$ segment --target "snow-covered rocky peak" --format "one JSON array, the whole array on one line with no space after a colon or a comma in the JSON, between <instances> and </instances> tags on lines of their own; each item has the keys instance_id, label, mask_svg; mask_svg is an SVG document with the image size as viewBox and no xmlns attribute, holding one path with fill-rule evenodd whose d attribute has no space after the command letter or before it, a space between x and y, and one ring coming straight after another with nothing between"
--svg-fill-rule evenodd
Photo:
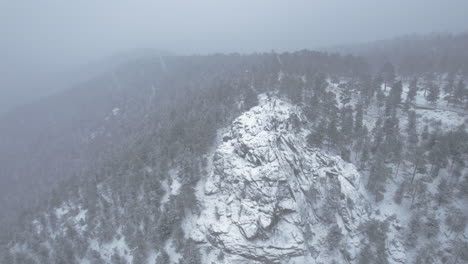
<instances>
[{"instance_id":1,"label":"snow-covered rocky peak","mask_svg":"<svg viewBox=\"0 0 468 264\"><path fill-rule=\"evenodd\" d=\"M218 259L217 262L232 263L293 263L311 260L328 262L333 259L353 258L359 243L356 233L357 226L367 219L367 205L360 190L360 175L352 164L344 162L341 158L328 155L317 149L309 148L306 143L306 125L299 108L276 97L263 95L260 99L259 105L246 112L236 119L223 136L223 140L217 147L213 155L212 168L204 183L204 197L199 197L203 204L202 212L191 235L194 240L217 248L226 254L222 261ZM340 227L342 238L340 244L327 246L327 236L332 228Z\"/></svg>"}]
</instances>

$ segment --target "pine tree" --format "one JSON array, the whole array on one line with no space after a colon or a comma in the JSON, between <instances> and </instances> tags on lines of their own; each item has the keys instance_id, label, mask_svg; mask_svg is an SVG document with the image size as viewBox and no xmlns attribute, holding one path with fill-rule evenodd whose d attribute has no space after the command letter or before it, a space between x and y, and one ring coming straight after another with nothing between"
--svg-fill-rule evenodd
<instances>
[{"instance_id":1,"label":"pine tree","mask_svg":"<svg viewBox=\"0 0 468 264\"><path fill-rule=\"evenodd\" d=\"M385 109L384 113L385 117L388 117L396 115L396 105L394 105L393 101L391 96L387 96L386 98L385 96Z\"/></svg>"},{"instance_id":2,"label":"pine tree","mask_svg":"<svg viewBox=\"0 0 468 264\"><path fill-rule=\"evenodd\" d=\"M348 107L343 107L341 110L341 136L342 134L344 139L349 139L353 134L353 112L351 106L346 106Z\"/></svg>"},{"instance_id":3,"label":"pine tree","mask_svg":"<svg viewBox=\"0 0 468 264\"><path fill-rule=\"evenodd\" d=\"M372 82L373 88L376 93L378 91L381 90L381 87L384 82L384 80L382 76L383 75L378 75L376 76L375 76Z\"/></svg>"},{"instance_id":4,"label":"pine tree","mask_svg":"<svg viewBox=\"0 0 468 264\"><path fill-rule=\"evenodd\" d=\"M245 109L249 109L258 104L258 100L257 95L254 91L254 90L250 88L246 88L245 92L244 105Z\"/></svg>"},{"instance_id":5,"label":"pine tree","mask_svg":"<svg viewBox=\"0 0 468 264\"><path fill-rule=\"evenodd\" d=\"M414 78L411 82L409 86L409 90L407 94L406 101L407 104L412 103L414 100L417 93L418 88L417 83L418 83L418 79L416 78Z\"/></svg>"},{"instance_id":6,"label":"pine tree","mask_svg":"<svg viewBox=\"0 0 468 264\"><path fill-rule=\"evenodd\" d=\"M402 201L404 197L404 194L406 190L407 183L406 181L402 181L398 186L397 190L395 192L393 199L395 203L400 204L401 204Z\"/></svg>"},{"instance_id":7,"label":"pine tree","mask_svg":"<svg viewBox=\"0 0 468 264\"><path fill-rule=\"evenodd\" d=\"M323 95L325 92L328 85L327 81L326 80L326 75L320 72L316 73L313 79L313 88L314 94L316 94L319 96Z\"/></svg>"},{"instance_id":8,"label":"pine tree","mask_svg":"<svg viewBox=\"0 0 468 264\"><path fill-rule=\"evenodd\" d=\"M380 107L384 106L384 105L386 101L386 97L385 93L381 90L380 89L378 90L377 91L376 97L379 108Z\"/></svg>"},{"instance_id":9,"label":"pine tree","mask_svg":"<svg viewBox=\"0 0 468 264\"><path fill-rule=\"evenodd\" d=\"M444 91L447 95L443 98L447 101L447 104L453 102L454 96L455 84L454 75L453 73L449 73L446 80L446 84L444 87Z\"/></svg>"},{"instance_id":10,"label":"pine tree","mask_svg":"<svg viewBox=\"0 0 468 264\"><path fill-rule=\"evenodd\" d=\"M308 120L312 122L316 121L317 118L320 114L321 104L320 106L320 101L317 95L313 95L309 100L308 104L305 108L304 106L304 113Z\"/></svg>"},{"instance_id":11,"label":"pine tree","mask_svg":"<svg viewBox=\"0 0 468 264\"><path fill-rule=\"evenodd\" d=\"M403 88L402 83L401 81L397 81L393 86L390 92L390 99L393 106L395 107L399 104L401 103L401 99Z\"/></svg>"},{"instance_id":12,"label":"pine tree","mask_svg":"<svg viewBox=\"0 0 468 264\"><path fill-rule=\"evenodd\" d=\"M339 144L340 136L340 134L338 130L337 121L335 117L333 115L332 117L328 124L327 129L327 134L329 143L328 145L328 149L330 149L330 147Z\"/></svg>"},{"instance_id":13,"label":"pine tree","mask_svg":"<svg viewBox=\"0 0 468 264\"><path fill-rule=\"evenodd\" d=\"M443 178L445 179L441 179L440 183L438 184L437 189L436 199L439 205L448 203L450 201L452 193L451 188L448 183L447 179Z\"/></svg>"},{"instance_id":14,"label":"pine tree","mask_svg":"<svg viewBox=\"0 0 468 264\"><path fill-rule=\"evenodd\" d=\"M386 241L388 236L387 234L389 230L389 225L387 221L381 221L372 219L358 226L367 239L367 241L362 249L358 258L358 263L361 264L365 263L369 264L374 263L384 264L388 264L388 256L386 248Z\"/></svg>"},{"instance_id":15,"label":"pine tree","mask_svg":"<svg viewBox=\"0 0 468 264\"><path fill-rule=\"evenodd\" d=\"M322 120L319 124L315 130L315 132L311 132L307 137L307 142L309 146L321 148L320 147L323 145L325 138L327 127L325 121Z\"/></svg>"},{"instance_id":16,"label":"pine tree","mask_svg":"<svg viewBox=\"0 0 468 264\"><path fill-rule=\"evenodd\" d=\"M424 78L425 79L425 83L423 87L424 93L424 97L428 96L427 95L428 90L434 85L435 85L434 83L435 77L433 72L427 72Z\"/></svg>"},{"instance_id":17,"label":"pine tree","mask_svg":"<svg viewBox=\"0 0 468 264\"><path fill-rule=\"evenodd\" d=\"M457 104L462 104L464 101L464 99L467 94L466 86L463 80L461 79L460 79L454 92L454 103Z\"/></svg>"},{"instance_id":18,"label":"pine tree","mask_svg":"<svg viewBox=\"0 0 468 264\"><path fill-rule=\"evenodd\" d=\"M368 140L364 140L362 146L363 144L360 156L360 169L365 169L367 165L367 163L370 157L369 149L369 145Z\"/></svg>"},{"instance_id":19,"label":"pine tree","mask_svg":"<svg viewBox=\"0 0 468 264\"><path fill-rule=\"evenodd\" d=\"M383 143L384 135L382 127L382 119L383 118L379 117L376 122L374 127L372 131L373 140L372 145L371 151L374 152L376 152L379 148L382 143Z\"/></svg>"},{"instance_id":20,"label":"pine tree","mask_svg":"<svg viewBox=\"0 0 468 264\"><path fill-rule=\"evenodd\" d=\"M420 232L421 226L421 217L420 212L417 212L411 216L409 223L408 229L406 233L406 239L405 243L408 248L414 248L417 246L418 238L418 233Z\"/></svg>"},{"instance_id":21,"label":"pine tree","mask_svg":"<svg viewBox=\"0 0 468 264\"><path fill-rule=\"evenodd\" d=\"M418 249L417 253L415 257L414 264L421 264L436 263L436 253L435 255L436 250L430 245L429 245L422 248Z\"/></svg>"},{"instance_id":22,"label":"pine tree","mask_svg":"<svg viewBox=\"0 0 468 264\"><path fill-rule=\"evenodd\" d=\"M425 222L424 220L423 231L425 236L429 239L433 238L439 233L440 229L440 225L439 220L435 217L436 216L431 214L427 216Z\"/></svg>"},{"instance_id":23,"label":"pine tree","mask_svg":"<svg viewBox=\"0 0 468 264\"><path fill-rule=\"evenodd\" d=\"M154 264L170 264L170 257L167 252L163 249L162 248L157 258L156 259Z\"/></svg>"},{"instance_id":24,"label":"pine tree","mask_svg":"<svg viewBox=\"0 0 468 264\"><path fill-rule=\"evenodd\" d=\"M298 103L302 102L303 85L301 80L299 80L290 75L286 74L281 80L280 87L280 92L288 97L292 102L297 104Z\"/></svg>"},{"instance_id":25,"label":"pine tree","mask_svg":"<svg viewBox=\"0 0 468 264\"><path fill-rule=\"evenodd\" d=\"M387 62L383 65L383 67L381 73L383 78L384 86L384 92L386 89L388 84L393 83L395 78L395 71L394 67L391 63Z\"/></svg>"},{"instance_id":26,"label":"pine tree","mask_svg":"<svg viewBox=\"0 0 468 264\"><path fill-rule=\"evenodd\" d=\"M440 94L440 91L439 86L435 85L437 84L431 84L433 85L429 86L429 91L426 98L431 104L435 104L439 98Z\"/></svg>"},{"instance_id":27,"label":"pine tree","mask_svg":"<svg viewBox=\"0 0 468 264\"><path fill-rule=\"evenodd\" d=\"M358 103L356 107L355 121L354 124L354 132L356 136L359 136L363 128L363 107L361 103Z\"/></svg>"},{"instance_id":28,"label":"pine tree","mask_svg":"<svg viewBox=\"0 0 468 264\"><path fill-rule=\"evenodd\" d=\"M421 135L421 138L423 141L428 140L429 136L429 129L428 125L425 125L423 129L423 131Z\"/></svg>"},{"instance_id":29,"label":"pine tree","mask_svg":"<svg viewBox=\"0 0 468 264\"><path fill-rule=\"evenodd\" d=\"M453 250L453 255L452 253L451 259L454 261L451 263L468 263L468 243L466 240L460 239L454 239L450 241L450 246Z\"/></svg>"},{"instance_id":30,"label":"pine tree","mask_svg":"<svg viewBox=\"0 0 468 264\"><path fill-rule=\"evenodd\" d=\"M126 262L125 258L121 257L116 250L111 257L111 260L113 264L125 264Z\"/></svg>"},{"instance_id":31,"label":"pine tree","mask_svg":"<svg viewBox=\"0 0 468 264\"><path fill-rule=\"evenodd\" d=\"M450 231L456 233L462 233L465 229L468 221L468 217L459 209L454 207L449 207L449 209L445 219L445 221Z\"/></svg>"},{"instance_id":32,"label":"pine tree","mask_svg":"<svg viewBox=\"0 0 468 264\"><path fill-rule=\"evenodd\" d=\"M384 159L384 155L379 152L376 156L369 172L369 176L368 181L366 187L374 196L377 202L382 200L385 189L386 180L388 179L391 174L391 169L386 166Z\"/></svg>"},{"instance_id":33,"label":"pine tree","mask_svg":"<svg viewBox=\"0 0 468 264\"><path fill-rule=\"evenodd\" d=\"M343 235L341 229L337 224L333 224L330 228L327 234L326 239L328 246L328 248L330 251L334 249L340 248L340 243L343 237Z\"/></svg>"},{"instance_id":34,"label":"pine tree","mask_svg":"<svg viewBox=\"0 0 468 264\"><path fill-rule=\"evenodd\" d=\"M429 146L430 148L429 150L428 159L431 165L431 173L434 177L438 176L438 172L441 168L445 168L446 167L448 163L449 152L449 145L446 141L445 137L443 136L438 135L434 135L430 138L433 138Z\"/></svg>"},{"instance_id":35,"label":"pine tree","mask_svg":"<svg viewBox=\"0 0 468 264\"><path fill-rule=\"evenodd\" d=\"M179 263L182 264L201 264L201 255L194 241L190 239L189 239L185 245L182 253L183 257Z\"/></svg>"},{"instance_id":36,"label":"pine tree","mask_svg":"<svg viewBox=\"0 0 468 264\"><path fill-rule=\"evenodd\" d=\"M361 82L361 88L360 92L361 100L367 105L369 104L375 92L373 85L371 76L370 75L366 75L362 77Z\"/></svg>"},{"instance_id":37,"label":"pine tree","mask_svg":"<svg viewBox=\"0 0 468 264\"><path fill-rule=\"evenodd\" d=\"M417 119L416 114L413 110L408 112L408 117L407 132L408 136L407 139L408 145L407 149L410 157L414 153L416 148L419 141L418 134L416 128L416 123Z\"/></svg>"},{"instance_id":38,"label":"pine tree","mask_svg":"<svg viewBox=\"0 0 468 264\"><path fill-rule=\"evenodd\" d=\"M336 94L332 92L328 92L324 94L323 99L322 97L323 103L320 105L324 108L322 110L324 118L328 118L332 119L333 118L337 118L337 114L339 110L337 105Z\"/></svg>"},{"instance_id":39,"label":"pine tree","mask_svg":"<svg viewBox=\"0 0 468 264\"><path fill-rule=\"evenodd\" d=\"M411 210L415 206L421 208L428 205L428 194L427 196L428 189L427 184L423 178L415 179L411 186L412 187L411 192L411 204L410 206Z\"/></svg>"}]
</instances>

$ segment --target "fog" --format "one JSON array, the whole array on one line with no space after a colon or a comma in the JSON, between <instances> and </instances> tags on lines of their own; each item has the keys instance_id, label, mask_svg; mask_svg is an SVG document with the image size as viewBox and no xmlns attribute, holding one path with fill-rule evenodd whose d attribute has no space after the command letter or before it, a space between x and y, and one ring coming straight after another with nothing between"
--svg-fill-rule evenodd
<instances>
[{"instance_id":1,"label":"fog","mask_svg":"<svg viewBox=\"0 0 468 264\"><path fill-rule=\"evenodd\" d=\"M219 1L211 0L192 1L126 0L102 1L89 0L79 1L42 0L34 1L13 1L1 0L0 8L0 114L16 106L49 94L67 86L73 78L73 71L81 65L100 60L114 54L131 50L149 48L183 54L200 54L220 52L240 52L245 53L275 50L280 51L316 48L346 43L353 43L393 37L401 34L435 32L458 32L466 30L468 2L463 0L440 1L436 0L403 0L381 1L370 0L354 1L302 1L256 0Z\"/></svg>"},{"instance_id":2,"label":"fog","mask_svg":"<svg viewBox=\"0 0 468 264\"><path fill-rule=\"evenodd\" d=\"M468 263L468 206L468 125L468 0L0 0L0 263L23 264L46 263L140 264L165 263Z\"/></svg>"}]
</instances>

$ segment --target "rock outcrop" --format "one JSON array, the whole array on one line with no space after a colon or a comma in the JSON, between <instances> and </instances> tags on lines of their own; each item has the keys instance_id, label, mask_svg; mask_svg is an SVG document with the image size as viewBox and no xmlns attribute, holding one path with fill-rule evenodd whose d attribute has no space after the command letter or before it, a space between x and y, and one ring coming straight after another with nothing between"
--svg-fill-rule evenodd
<instances>
[{"instance_id":1,"label":"rock outcrop","mask_svg":"<svg viewBox=\"0 0 468 264\"><path fill-rule=\"evenodd\" d=\"M263 95L260 99L260 105L253 108L236 119L223 136L223 141L217 147L213 155L212 168L204 184L203 207L201 215L196 221L196 227L192 232L192 237L199 242L205 242L227 253L224 262L283 263L310 260L327 262L331 257L339 259L353 259L359 245L359 240L356 234L358 225L367 219L368 206L361 193L360 176L353 165L345 162L341 158L328 155L318 149L309 148L306 143L307 126L298 108L280 99ZM337 245L329 244L327 236L332 226L338 226L342 236Z\"/></svg>"}]
</instances>

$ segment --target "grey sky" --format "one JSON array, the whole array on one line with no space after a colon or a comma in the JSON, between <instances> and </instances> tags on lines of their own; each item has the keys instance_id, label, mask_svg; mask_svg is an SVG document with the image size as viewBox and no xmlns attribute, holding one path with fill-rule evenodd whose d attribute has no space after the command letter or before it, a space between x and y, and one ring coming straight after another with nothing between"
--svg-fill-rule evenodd
<instances>
[{"instance_id":1,"label":"grey sky","mask_svg":"<svg viewBox=\"0 0 468 264\"><path fill-rule=\"evenodd\" d=\"M308 0L194 0L190 1L130 0L0 0L0 113L15 105L47 93L51 88L44 84L55 77L55 73L79 64L95 60L122 51L141 48L153 48L182 54L224 52L282 51L358 42L391 37L402 34L446 31L453 32L468 30L468 0Z\"/></svg>"}]
</instances>

